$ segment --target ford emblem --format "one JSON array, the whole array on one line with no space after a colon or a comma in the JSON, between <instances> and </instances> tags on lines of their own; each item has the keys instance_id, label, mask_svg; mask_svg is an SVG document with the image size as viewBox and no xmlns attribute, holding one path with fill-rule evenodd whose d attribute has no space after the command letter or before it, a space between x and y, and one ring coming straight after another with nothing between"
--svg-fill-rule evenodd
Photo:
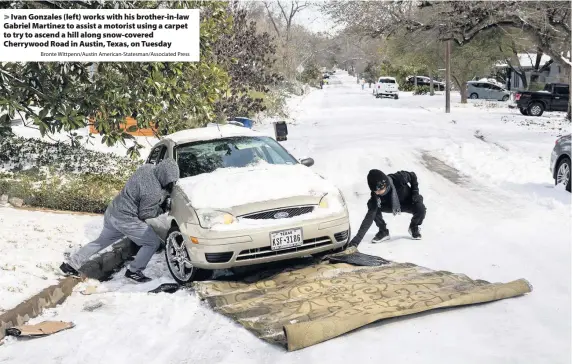
<instances>
[{"instance_id":1,"label":"ford emblem","mask_svg":"<svg viewBox=\"0 0 572 364\"><path fill-rule=\"evenodd\" d=\"M277 213L274 216L275 220L276 219L288 218L289 217L289 213L285 211L282 211Z\"/></svg>"}]
</instances>

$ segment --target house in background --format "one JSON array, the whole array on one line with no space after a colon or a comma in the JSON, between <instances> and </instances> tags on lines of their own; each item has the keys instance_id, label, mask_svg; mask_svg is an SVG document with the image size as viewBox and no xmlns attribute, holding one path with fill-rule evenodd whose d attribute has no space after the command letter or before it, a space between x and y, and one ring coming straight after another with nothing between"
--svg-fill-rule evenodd
<instances>
[{"instance_id":1,"label":"house in background","mask_svg":"<svg viewBox=\"0 0 572 364\"><path fill-rule=\"evenodd\" d=\"M525 90L532 84L536 83L541 84L561 82L565 83L569 83L569 77L566 73L564 67L554 61L548 56L543 54L539 59L537 53L518 53L518 62L514 62L510 64L506 60L497 63L495 66L499 73L504 74L505 83L507 90ZM526 79L526 85L523 81L519 74L523 75Z\"/></svg>"}]
</instances>

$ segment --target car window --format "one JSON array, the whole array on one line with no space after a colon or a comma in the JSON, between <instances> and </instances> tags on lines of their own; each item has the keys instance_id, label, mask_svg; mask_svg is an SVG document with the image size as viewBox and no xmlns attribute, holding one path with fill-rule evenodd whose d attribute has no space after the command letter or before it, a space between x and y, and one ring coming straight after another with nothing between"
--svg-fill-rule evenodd
<instances>
[{"instance_id":1,"label":"car window","mask_svg":"<svg viewBox=\"0 0 572 364\"><path fill-rule=\"evenodd\" d=\"M182 144L176 148L175 157L180 169L181 178L199 175L205 173L210 173L220 168L239 168L264 163L279 165L293 165L298 163L283 147L271 138L267 137L232 137L220 139Z\"/></svg>"},{"instance_id":2,"label":"car window","mask_svg":"<svg viewBox=\"0 0 572 364\"><path fill-rule=\"evenodd\" d=\"M501 90L501 88L495 85L490 85L490 88L494 90L499 91Z\"/></svg>"},{"instance_id":3,"label":"car window","mask_svg":"<svg viewBox=\"0 0 572 364\"><path fill-rule=\"evenodd\" d=\"M378 82L380 83L384 83L395 84L395 80L392 79L380 78Z\"/></svg>"},{"instance_id":4,"label":"car window","mask_svg":"<svg viewBox=\"0 0 572 364\"><path fill-rule=\"evenodd\" d=\"M569 87L559 86L555 86L554 88L554 92L555 94L564 95L569 95Z\"/></svg>"},{"instance_id":5,"label":"car window","mask_svg":"<svg viewBox=\"0 0 572 364\"><path fill-rule=\"evenodd\" d=\"M159 159L163 146L159 146L155 148L154 148L150 154L148 159L147 163L156 164Z\"/></svg>"}]
</instances>

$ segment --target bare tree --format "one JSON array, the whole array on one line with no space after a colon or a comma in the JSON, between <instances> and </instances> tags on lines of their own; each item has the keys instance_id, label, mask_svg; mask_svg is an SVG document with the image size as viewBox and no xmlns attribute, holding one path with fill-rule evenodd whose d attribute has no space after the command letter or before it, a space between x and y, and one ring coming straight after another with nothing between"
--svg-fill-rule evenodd
<instances>
[{"instance_id":1,"label":"bare tree","mask_svg":"<svg viewBox=\"0 0 572 364\"><path fill-rule=\"evenodd\" d=\"M340 23L373 37L384 36L391 36L400 30L415 33L431 31L437 31L441 41L454 40L457 45L462 46L473 41L477 35L495 30L518 30L518 36L529 37L539 51L548 55L555 61L562 65L566 74L571 75L571 10L569 1L508 1L504 0L492 1L418 1L364 2L345 2L337 1L325 4L322 8L331 18ZM570 102L568 116L570 120Z\"/></svg>"},{"instance_id":2,"label":"bare tree","mask_svg":"<svg viewBox=\"0 0 572 364\"><path fill-rule=\"evenodd\" d=\"M286 42L291 41L291 33L294 17L301 11L311 5L311 3L294 0L290 2L276 0L274 1L265 1L264 4L267 10L268 15L276 31L278 36L284 36ZM281 33L277 24L279 21L285 23L285 30L284 34ZM274 6L275 4L278 8L278 12Z\"/></svg>"}]
</instances>

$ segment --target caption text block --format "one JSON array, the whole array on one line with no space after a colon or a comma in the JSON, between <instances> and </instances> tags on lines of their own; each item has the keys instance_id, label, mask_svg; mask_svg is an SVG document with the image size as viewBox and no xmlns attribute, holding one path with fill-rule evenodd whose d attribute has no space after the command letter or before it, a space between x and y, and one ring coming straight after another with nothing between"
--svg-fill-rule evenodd
<instances>
[{"instance_id":1,"label":"caption text block","mask_svg":"<svg viewBox=\"0 0 572 364\"><path fill-rule=\"evenodd\" d=\"M109 62L174 61L199 62L200 46L200 14L198 9L149 9L51 10L20 10L0 9L0 61L8 62L88 61Z\"/></svg>"}]
</instances>

